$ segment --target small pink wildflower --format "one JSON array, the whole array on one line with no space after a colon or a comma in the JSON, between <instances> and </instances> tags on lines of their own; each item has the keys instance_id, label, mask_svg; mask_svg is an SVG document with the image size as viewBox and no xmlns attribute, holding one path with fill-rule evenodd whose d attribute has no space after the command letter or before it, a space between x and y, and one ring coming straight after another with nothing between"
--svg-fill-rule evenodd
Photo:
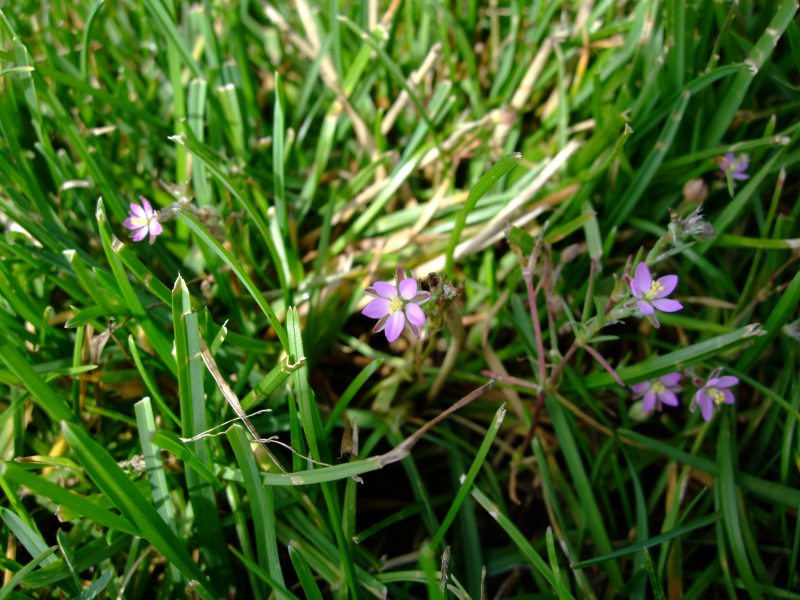
<instances>
[{"instance_id":1,"label":"small pink wildflower","mask_svg":"<svg viewBox=\"0 0 800 600\"><path fill-rule=\"evenodd\" d=\"M703 419L707 422L712 419L715 408L723 403L728 404L735 404L735 397L731 391L727 389L739 383L739 379L734 376L725 376L719 377L722 368L713 370L709 379L697 391L695 395L695 404L700 407L701 412ZM694 404L690 409L694 411Z\"/></svg>"},{"instance_id":2,"label":"small pink wildflower","mask_svg":"<svg viewBox=\"0 0 800 600\"><path fill-rule=\"evenodd\" d=\"M655 410L661 411L663 405L675 407L679 406L679 401L675 393L683 389L679 384L682 377L681 372L672 372L651 381L647 381L634 384L631 388L635 396L641 396L643 399L642 407L645 412L649 413Z\"/></svg>"},{"instance_id":3,"label":"small pink wildflower","mask_svg":"<svg viewBox=\"0 0 800 600\"><path fill-rule=\"evenodd\" d=\"M142 205L131 203L129 217L124 221L123 226L133 231L130 235L131 239L136 242L142 241L149 234L149 243L152 245L155 241L156 237L164 231L159 221L159 212L154 210L148 200L142 196L140 198Z\"/></svg>"},{"instance_id":4,"label":"small pink wildflower","mask_svg":"<svg viewBox=\"0 0 800 600\"><path fill-rule=\"evenodd\" d=\"M414 335L419 337L419 327L425 323L425 314L419 305L430 300L430 293L425 291L419 291L418 281L414 278L407 278L402 268L398 266L395 283L378 281L364 291L375 298L363 309L362 314L379 320L373 329L373 333L384 331L386 338L390 343L395 341L400 335L405 327L407 321Z\"/></svg>"},{"instance_id":5,"label":"small pink wildflower","mask_svg":"<svg viewBox=\"0 0 800 600\"><path fill-rule=\"evenodd\" d=\"M645 263L641 262L636 266L634 278L630 280L631 292L637 300L636 305L644 315L653 315L656 309L669 313L678 311L683 308L682 304L675 300L666 298L676 287L679 279L677 275L666 275L654 281L650 271Z\"/></svg>"}]
</instances>

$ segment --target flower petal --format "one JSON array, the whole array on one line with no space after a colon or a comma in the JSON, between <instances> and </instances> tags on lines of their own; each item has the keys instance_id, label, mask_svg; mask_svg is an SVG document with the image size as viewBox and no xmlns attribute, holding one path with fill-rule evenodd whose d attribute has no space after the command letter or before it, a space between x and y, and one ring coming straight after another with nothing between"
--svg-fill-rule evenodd
<instances>
[{"instance_id":1,"label":"flower petal","mask_svg":"<svg viewBox=\"0 0 800 600\"><path fill-rule=\"evenodd\" d=\"M652 276L648 267L644 262L639 262L635 270L635 276L633 282L638 288L643 293L647 292L650 288L652 284Z\"/></svg>"},{"instance_id":2,"label":"flower petal","mask_svg":"<svg viewBox=\"0 0 800 600\"><path fill-rule=\"evenodd\" d=\"M672 372L658 378L660 382L667 386L674 386L678 384L682 378L682 374L679 372Z\"/></svg>"},{"instance_id":3,"label":"flower petal","mask_svg":"<svg viewBox=\"0 0 800 600\"><path fill-rule=\"evenodd\" d=\"M724 389L720 390L722 391L724 398L724 402L727 404L734 404L735 402L735 398L732 392L728 389Z\"/></svg>"},{"instance_id":4,"label":"flower petal","mask_svg":"<svg viewBox=\"0 0 800 600\"><path fill-rule=\"evenodd\" d=\"M651 387L651 383L648 381L644 381L631 386L631 389L634 394L641 394L647 390Z\"/></svg>"},{"instance_id":5,"label":"flower petal","mask_svg":"<svg viewBox=\"0 0 800 600\"><path fill-rule=\"evenodd\" d=\"M142 241L146 237L148 233L148 227L143 227L131 233L131 239L136 242Z\"/></svg>"},{"instance_id":6,"label":"flower petal","mask_svg":"<svg viewBox=\"0 0 800 600\"><path fill-rule=\"evenodd\" d=\"M682 304L678 301L670 299L661 298L653 300L652 303L658 310L669 313L678 311L683 308Z\"/></svg>"},{"instance_id":7,"label":"flower petal","mask_svg":"<svg viewBox=\"0 0 800 600\"><path fill-rule=\"evenodd\" d=\"M748 180L751 176L743 172L737 172L739 171L735 172L731 175L732 179L737 180L743 181L744 180Z\"/></svg>"},{"instance_id":8,"label":"flower petal","mask_svg":"<svg viewBox=\"0 0 800 600\"><path fill-rule=\"evenodd\" d=\"M399 282L398 288L401 297L407 300L411 300L415 296L417 292L418 286L417 280L413 278L406 278Z\"/></svg>"},{"instance_id":9,"label":"flower petal","mask_svg":"<svg viewBox=\"0 0 800 600\"><path fill-rule=\"evenodd\" d=\"M388 318L384 332L388 341L393 342L399 337L402 332L405 325L405 317L402 311L397 311Z\"/></svg>"},{"instance_id":10,"label":"flower petal","mask_svg":"<svg viewBox=\"0 0 800 600\"><path fill-rule=\"evenodd\" d=\"M669 295L676 287L678 283L678 276L673 274L664 276L658 279L657 283L664 288L654 298L663 298Z\"/></svg>"},{"instance_id":11,"label":"flower petal","mask_svg":"<svg viewBox=\"0 0 800 600\"><path fill-rule=\"evenodd\" d=\"M378 295L384 298L390 299L397 296L397 289L394 283L379 281L373 284L372 288L374 288Z\"/></svg>"},{"instance_id":12,"label":"flower petal","mask_svg":"<svg viewBox=\"0 0 800 600\"><path fill-rule=\"evenodd\" d=\"M648 390L644 395L643 402L642 406L645 412L649 413L655 408L656 398L656 394L652 390Z\"/></svg>"},{"instance_id":13,"label":"flower petal","mask_svg":"<svg viewBox=\"0 0 800 600\"><path fill-rule=\"evenodd\" d=\"M667 389L659 394L659 399L663 404L674 407L679 406L679 401L677 397L673 391Z\"/></svg>"},{"instance_id":14,"label":"flower petal","mask_svg":"<svg viewBox=\"0 0 800 600\"><path fill-rule=\"evenodd\" d=\"M159 223L157 219L150 220L149 228L150 238L149 243L152 245L155 241L156 237L163 232L163 226Z\"/></svg>"},{"instance_id":15,"label":"flower petal","mask_svg":"<svg viewBox=\"0 0 800 600\"><path fill-rule=\"evenodd\" d=\"M705 421L710 421L713 416L714 406L713 400L708 396L704 389L699 389L695 396L695 400L698 406L700 406L702 416Z\"/></svg>"},{"instance_id":16,"label":"flower petal","mask_svg":"<svg viewBox=\"0 0 800 600\"><path fill-rule=\"evenodd\" d=\"M417 326L422 326L425 321L425 314L421 308L417 305L413 303L406 304L405 310L406 316L411 324Z\"/></svg>"},{"instance_id":17,"label":"flower petal","mask_svg":"<svg viewBox=\"0 0 800 600\"><path fill-rule=\"evenodd\" d=\"M144 197L140 197L145 214L148 219L151 218L154 212L152 207L148 200Z\"/></svg>"},{"instance_id":18,"label":"flower petal","mask_svg":"<svg viewBox=\"0 0 800 600\"><path fill-rule=\"evenodd\" d=\"M652 315L655 311L652 305L647 302L643 300L639 300L636 304L639 309L643 314L648 315Z\"/></svg>"},{"instance_id":19,"label":"flower petal","mask_svg":"<svg viewBox=\"0 0 800 600\"><path fill-rule=\"evenodd\" d=\"M131 215L137 217L145 219L148 218L143 208L138 204L134 203L130 203L129 206Z\"/></svg>"},{"instance_id":20,"label":"flower petal","mask_svg":"<svg viewBox=\"0 0 800 600\"><path fill-rule=\"evenodd\" d=\"M737 377L728 375L717 378L716 377L709 380L706 385L707 387L725 388L730 387L739 383L739 379Z\"/></svg>"},{"instance_id":21,"label":"flower petal","mask_svg":"<svg viewBox=\"0 0 800 600\"><path fill-rule=\"evenodd\" d=\"M133 230L133 229L137 229L141 226L133 223L131 217L128 217L123 223L123 227Z\"/></svg>"},{"instance_id":22,"label":"flower petal","mask_svg":"<svg viewBox=\"0 0 800 600\"><path fill-rule=\"evenodd\" d=\"M378 319L389 314L389 300L382 298L377 298L373 300L363 309L362 314L370 318Z\"/></svg>"}]
</instances>

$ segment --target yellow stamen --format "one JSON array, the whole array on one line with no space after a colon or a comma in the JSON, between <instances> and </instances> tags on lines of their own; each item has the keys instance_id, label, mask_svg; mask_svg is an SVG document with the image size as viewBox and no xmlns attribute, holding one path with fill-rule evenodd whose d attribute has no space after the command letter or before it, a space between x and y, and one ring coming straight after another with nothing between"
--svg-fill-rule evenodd
<instances>
[{"instance_id":1,"label":"yellow stamen","mask_svg":"<svg viewBox=\"0 0 800 600\"><path fill-rule=\"evenodd\" d=\"M388 308L390 316L399 311L402 310L402 302L399 297L394 297L389 300L389 304Z\"/></svg>"},{"instance_id":2,"label":"yellow stamen","mask_svg":"<svg viewBox=\"0 0 800 600\"><path fill-rule=\"evenodd\" d=\"M715 403L715 404L719 405L723 403L725 398L723 391L713 387L707 389L708 396L709 395Z\"/></svg>"},{"instance_id":3,"label":"yellow stamen","mask_svg":"<svg viewBox=\"0 0 800 600\"><path fill-rule=\"evenodd\" d=\"M651 389L654 393L659 394L660 394L666 390L665 385L660 382L656 381L651 384Z\"/></svg>"},{"instance_id":4,"label":"yellow stamen","mask_svg":"<svg viewBox=\"0 0 800 600\"><path fill-rule=\"evenodd\" d=\"M660 293L665 289L658 281L653 281L651 284L650 289L645 293L645 297L649 300L653 299Z\"/></svg>"}]
</instances>

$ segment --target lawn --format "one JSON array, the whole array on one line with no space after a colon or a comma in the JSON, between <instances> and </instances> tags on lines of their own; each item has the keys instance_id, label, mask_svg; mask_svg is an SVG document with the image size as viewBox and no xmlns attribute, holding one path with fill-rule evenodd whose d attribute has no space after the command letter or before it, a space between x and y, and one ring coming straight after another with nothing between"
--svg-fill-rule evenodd
<instances>
[{"instance_id":1,"label":"lawn","mask_svg":"<svg viewBox=\"0 0 800 600\"><path fill-rule=\"evenodd\" d=\"M800 28L797 1L623 0L371 0L351 1L0 0L0 568L0 598L429 598L433 599L800 598L800 178Z\"/></svg>"}]
</instances>

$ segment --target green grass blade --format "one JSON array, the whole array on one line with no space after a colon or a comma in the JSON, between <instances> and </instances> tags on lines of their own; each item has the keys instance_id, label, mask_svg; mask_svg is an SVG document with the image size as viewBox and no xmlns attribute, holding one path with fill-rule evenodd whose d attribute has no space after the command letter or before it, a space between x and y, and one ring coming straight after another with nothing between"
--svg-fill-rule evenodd
<instances>
[{"instance_id":1,"label":"green grass blade","mask_svg":"<svg viewBox=\"0 0 800 600\"><path fill-rule=\"evenodd\" d=\"M0 465L3 477L22 485L33 493L48 499L54 503L67 509L76 515L82 516L101 526L136 536L140 535L138 529L126 518L102 508L90 500L47 480L43 477L35 474L14 462L5 462Z\"/></svg>"},{"instance_id":2,"label":"green grass blade","mask_svg":"<svg viewBox=\"0 0 800 600\"><path fill-rule=\"evenodd\" d=\"M575 488L585 515L587 525L592 534L597 551L607 554L611 552L611 544L605 525L605 520L600 512L596 497L580 456L573 432L564 410L560 403L548 397L546 401L547 410L552 419L561 450L563 454ZM613 585L618 589L622 589L622 575L616 562L604 563L604 567Z\"/></svg>"},{"instance_id":3,"label":"green grass blade","mask_svg":"<svg viewBox=\"0 0 800 600\"><path fill-rule=\"evenodd\" d=\"M40 532L32 527L12 511L4 507L0 507L0 517L8 529L16 538L28 552L32 556L38 556L47 552L48 548ZM57 563L57 558L49 553L41 560L45 565Z\"/></svg>"},{"instance_id":4,"label":"green grass blade","mask_svg":"<svg viewBox=\"0 0 800 600\"><path fill-rule=\"evenodd\" d=\"M754 575L749 556L753 551L758 552L758 548L746 548L737 500L737 491L735 481L736 462L734 446L731 439L733 426L730 417L730 413L725 412L719 431L717 460L719 465L719 486L717 493L722 512L724 528L728 544L739 574L750 597L760 600L764 597Z\"/></svg>"},{"instance_id":5,"label":"green grass blade","mask_svg":"<svg viewBox=\"0 0 800 600\"><path fill-rule=\"evenodd\" d=\"M684 91L675 103L654 147L647 156L644 162L636 171L634 178L622 196L615 204L613 209L607 219L606 227L613 227L621 225L636 207L672 145L689 103L691 95L689 91Z\"/></svg>"},{"instance_id":6,"label":"green grass blade","mask_svg":"<svg viewBox=\"0 0 800 600\"><path fill-rule=\"evenodd\" d=\"M301 551L290 542L288 549L288 553L302 588L305 597L309 600L323 600L323 597L316 581Z\"/></svg>"},{"instance_id":7,"label":"green grass blade","mask_svg":"<svg viewBox=\"0 0 800 600\"><path fill-rule=\"evenodd\" d=\"M704 528L717 522L721 517L719 514L711 514L684 525L674 528L669 531L610 553L571 565L575 569L582 569L592 565L615 559L639 552L644 549L660 545L666 542L696 530Z\"/></svg>"},{"instance_id":8,"label":"green grass blade","mask_svg":"<svg viewBox=\"0 0 800 600\"><path fill-rule=\"evenodd\" d=\"M282 589L285 585L277 548L273 490L268 486L264 486L259 477L259 470L251 447L244 429L238 425L234 425L228 430L227 435L237 459L248 495L256 540L256 545L259 565L261 569L268 572L270 576ZM282 592L276 590L276 598L287 598Z\"/></svg>"},{"instance_id":9,"label":"green grass blade","mask_svg":"<svg viewBox=\"0 0 800 600\"><path fill-rule=\"evenodd\" d=\"M67 442L75 453L78 461L101 491L140 532L142 537L146 540L171 563L175 565L187 579L195 580L210 593L211 587L205 576L191 559L185 547L160 516L149 500L144 497L122 471L106 449L92 439L80 426L64 422L63 429Z\"/></svg>"},{"instance_id":10,"label":"green grass blade","mask_svg":"<svg viewBox=\"0 0 800 600\"><path fill-rule=\"evenodd\" d=\"M781 0L773 10L773 17L761 36L751 50L746 61L751 68L738 74L729 88L725 90L722 103L717 109L706 129L705 137L706 145L715 145L723 138L741 105L747 91L756 75L769 57L785 30L792 22L798 7L796 0Z\"/></svg>"},{"instance_id":11,"label":"green grass blade","mask_svg":"<svg viewBox=\"0 0 800 600\"><path fill-rule=\"evenodd\" d=\"M508 517L486 496L476 487L473 487L471 491L472 496L489 514L500 526L507 534L530 563L551 585L554 589L558 589L558 583L553 572L544 560L536 551L526 537Z\"/></svg>"},{"instance_id":12,"label":"green grass blade","mask_svg":"<svg viewBox=\"0 0 800 600\"><path fill-rule=\"evenodd\" d=\"M51 386L36 372L28 361L17 349L13 342L5 342L0 348L0 359L3 363L27 389L33 398L34 402L54 420L70 420L74 418L72 412L67 404Z\"/></svg>"},{"instance_id":13,"label":"green grass blade","mask_svg":"<svg viewBox=\"0 0 800 600\"><path fill-rule=\"evenodd\" d=\"M153 444L152 437L157 432L150 399L146 397L134 405L140 444L141 445L147 471L147 476L150 483L151 494L154 505L165 522L177 533L175 526L175 512L169 495L169 491L158 447Z\"/></svg>"},{"instance_id":14,"label":"green grass blade","mask_svg":"<svg viewBox=\"0 0 800 600\"><path fill-rule=\"evenodd\" d=\"M200 356L201 342L197 314L192 311L188 290L183 279L178 276L173 291L172 305L178 385L180 405L181 430L183 438L193 438L204 433L207 429L205 396L203 380L203 363ZM196 516L202 515L202 522L198 522L198 530L211 570L220 574L214 580L219 589L226 589L230 572L229 556L224 550L224 539L215 495L212 487L200 477L195 470L187 470L185 476L193 511ZM207 439L198 439L187 443L201 462L208 464L210 460Z\"/></svg>"},{"instance_id":15,"label":"green grass blade","mask_svg":"<svg viewBox=\"0 0 800 600\"><path fill-rule=\"evenodd\" d=\"M355 377L342 394L331 412L325 425L325 435L330 437L330 435L353 398L377 369L383 365L384 360L379 358L372 361Z\"/></svg>"},{"instance_id":16,"label":"green grass blade","mask_svg":"<svg viewBox=\"0 0 800 600\"><path fill-rule=\"evenodd\" d=\"M763 327L765 334L755 340L754 344L743 353L736 362L736 370L747 372L763 354L765 350L774 340L800 303L800 271L794 276L765 323Z\"/></svg>"},{"instance_id":17,"label":"green grass blade","mask_svg":"<svg viewBox=\"0 0 800 600\"><path fill-rule=\"evenodd\" d=\"M522 156L520 153L514 153L503 158L494 165L485 173L481 177L471 190L464 205L459 212L452 232L449 239L447 248L445 270L448 275L453 276L453 262L455 250L466 222L467 217L473 210L479 199L492 188L495 183L517 165Z\"/></svg>"},{"instance_id":18,"label":"green grass blade","mask_svg":"<svg viewBox=\"0 0 800 600\"><path fill-rule=\"evenodd\" d=\"M47 559L52 558L52 554L58 549L58 546L53 546L46 549L38 554L11 577L7 581L0 590L0 600L5 600L12 592L23 580L26 576Z\"/></svg>"},{"instance_id":19,"label":"green grass blade","mask_svg":"<svg viewBox=\"0 0 800 600\"><path fill-rule=\"evenodd\" d=\"M757 325L748 325L728 334L724 334L666 354L648 359L635 365L618 369L617 372L624 382L629 385L697 364L750 341L757 340L762 331ZM587 389L592 390L605 388L617 385L611 375L606 372L592 374L583 378L582 382Z\"/></svg>"},{"instance_id":20,"label":"green grass blade","mask_svg":"<svg viewBox=\"0 0 800 600\"><path fill-rule=\"evenodd\" d=\"M462 477L458 492L431 542L432 547L437 547L444 541L444 537L467 496L483 464L506 414L505 406L503 405L497 411L488 428L486 434L466 475Z\"/></svg>"},{"instance_id":21,"label":"green grass blade","mask_svg":"<svg viewBox=\"0 0 800 600\"><path fill-rule=\"evenodd\" d=\"M197 236L205 244L227 265L228 265L245 287L269 320L284 349L288 352L289 346L288 339L285 331L272 308L255 285L252 280L230 253L194 216L186 213L181 213L180 218Z\"/></svg>"}]
</instances>

